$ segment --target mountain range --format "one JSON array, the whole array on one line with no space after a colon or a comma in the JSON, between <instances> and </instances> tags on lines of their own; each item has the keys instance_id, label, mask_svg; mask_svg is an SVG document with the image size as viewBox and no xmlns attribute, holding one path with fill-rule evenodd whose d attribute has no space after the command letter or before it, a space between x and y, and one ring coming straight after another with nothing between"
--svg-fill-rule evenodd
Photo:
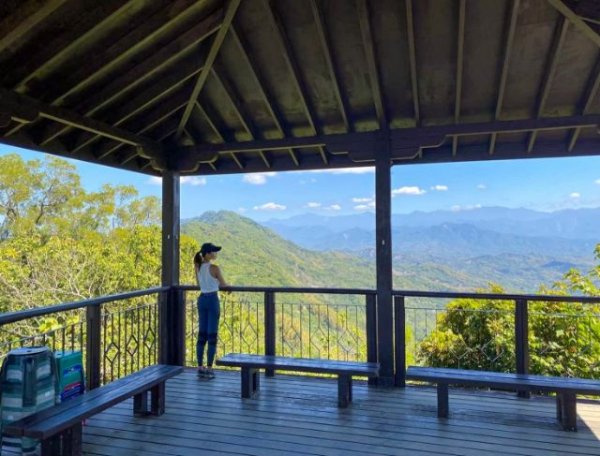
<instances>
[{"instance_id":1,"label":"mountain range","mask_svg":"<svg viewBox=\"0 0 600 456\"><path fill-rule=\"evenodd\" d=\"M581 210L544 213L523 209L484 208L460 213L442 211L393 216L393 261L394 287L404 289L460 291L484 288L491 282L500 284L509 292L535 292L541 284L550 285L571 268L587 271L594 263L593 251L598 239L596 227L600 226L600 209ZM240 285L362 287L375 287L374 214L331 217L310 214L293 218L273 220L260 224L232 212L206 212L199 217L182 221L182 232L202 242L209 240L225 245L220 259L232 274L231 282Z\"/></svg>"}]
</instances>

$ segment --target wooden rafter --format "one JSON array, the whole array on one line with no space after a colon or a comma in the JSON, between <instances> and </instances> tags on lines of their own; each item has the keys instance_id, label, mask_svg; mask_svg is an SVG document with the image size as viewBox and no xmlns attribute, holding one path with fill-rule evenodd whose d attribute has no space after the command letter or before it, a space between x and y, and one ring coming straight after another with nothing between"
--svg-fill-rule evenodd
<instances>
[{"instance_id":1,"label":"wooden rafter","mask_svg":"<svg viewBox=\"0 0 600 456\"><path fill-rule=\"evenodd\" d=\"M600 47L600 35L593 29L578 15L561 0L546 0L566 18L585 36L593 42Z\"/></svg>"},{"instance_id":2,"label":"wooden rafter","mask_svg":"<svg viewBox=\"0 0 600 456\"><path fill-rule=\"evenodd\" d=\"M600 57L595 65L584 93L581 104L581 112L584 116L589 113L592 103L596 96L600 88ZM577 142L582 129L579 127L573 131L569 142L568 151L572 152Z\"/></svg>"},{"instance_id":3,"label":"wooden rafter","mask_svg":"<svg viewBox=\"0 0 600 456\"><path fill-rule=\"evenodd\" d=\"M48 0L41 4L38 0L22 0L16 3L18 6L14 14L7 16L0 21L0 52L13 46L25 37L30 33L51 14L60 8L68 0Z\"/></svg>"},{"instance_id":4,"label":"wooden rafter","mask_svg":"<svg viewBox=\"0 0 600 456\"><path fill-rule=\"evenodd\" d=\"M188 121L197 99L207 79L213 64L219 52L239 6L241 0L229 0L222 24L212 44L203 69L198 76L196 80L187 105L183 113L177 130L176 137L180 137Z\"/></svg>"},{"instance_id":5,"label":"wooden rafter","mask_svg":"<svg viewBox=\"0 0 600 456\"><path fill-rule=\"evenodd\" d=\"M310 0L310 3L317 30L317 34L319 38L327 66L330 78L338 104L346 132L349 132L353 130L349 122L347 114L348 110L348 104L339 87L339 73L335 64L332 58L330 39L321 7L317 0Z\"/></svg>"},{"instance_id":6,"label":"wooden rafter","mask_svg":"<svg viewBox=\"0 0 600 456\"><path fill-rule=\"evenodd\" d=\"M16 112L13 120L22 121L20 112L25 109L31 113L36 113L40 117L89 132L107 138L126 144L147 148L149 156L161 147L148 139L141 137L130 132L96 120L82 116L65 109L50 106L25 96L4 89L0 89L0 108L8 110L9 116L12 112Z\"/></svg>"},{"instance_id":7,"label":"wooden rafter","mask_svg":"<svg viewBox=\"0 0 600 456\"><path fill-rule=\"evenodd\" d=\"M377 68L377 59L375 53L375 47L372 34L370 20L370 16L366 0L358 0L357 5L362 38L362 42L367 61L367 65L372 94L380 128L384 129L388 129L388 123L384 101L380 85L380 81L379 72Z\"/></svg>"},{"instance_id":8,"label":"wooden rafter","mask_svg":"<svg viewBox=\"0 0 600 456\"><path fill-rule=\"evenodd\" d=\"M130 92L164 69L178 61L182 56L189 53L219 28L222 18L222 12L218 11L212 14L195 26L160 49L150 57L143 61L112 81L100 90L73 107L75 111L80 112L87 116L93 116L111 104L124 97ZM43 145L70 131L69 127L53 126L46 134L41 144ZM12 135L16 131L9 131L7 135Z\"/></svg>"},{"instance_id":9,"label":"wooden rafter","mask_svg":"<svg viewBox=\"0 0 600 456\"><path fill-rule=\"evenodd\" d=\"M143 9L143 5L135 0L130 0L123 2L113 2L113 4L106 4L99 7L97 15L103 14L108 8L109 14L104 17L96 17L91 10L89 15L83 15L80 20L81 34L73 37L66 46L57 51L50 49L45 53L45 57L43 63L37 65L33 68L28 65L23 66L21 74L25 74L14 86L14 90L21 93L25 93L30 82L36 80L44 80L55 69L86 47L104 33L107 27L116 22L123 21L128 17L132 17L140 13ZM32 60L32 64L36 63Z\"/></svg>"},{"instance_id":10,"label":"wooden rafter","mask_svg":"<svg viewBox=\"0 0 600 456\"><path fill-rule=\"evenodd\" d=\"M311 128L315 134L321 134L322 130L321 125L316 121L317 117L314 108L310 102L308 91L304 82L301 78L300 68L295 57L292 46L287 35L283 22L276 9L272 8L268 0L262 0L265 9L267 13L268 20L279 44L282 54L290 73L292 81L300 97L301 103L307 119ZM324 151L319 149L322 158L327 164L327 159ZM300 163L293 153L291 155L294 163Z\"/></svg>"},{"instance_id":11,"label":"wooden rafter","mask_svg":"<svg viewBox=\"0 0 600 456\"><path fill-rule=\"evenodd\" d=\"M215 124L213 120L211 114L210 116L198 101L197 100L193 108L198 111L206 121L222 143L224 143L225 139L223 135L219 129ZM229 155L236 163L240 169L243 169L243 166L234 153L230 153Z\"/></svg>"},{"instance_id":12,"label":"wooden rafter","mask_svg":"<svg viewBox=\"0 0 600 456\"><path fill-rule=\"evenodd\" d=\"M219 72L216 70L220 67L216 61L211 70L211 74L220 85L227 97L244 129L249 136L253 140L257 138L256 130L244 108L240 100L240 96L231 83L226 78L219 76ZM268 169L272 167L264 151L259 150L258 153Z\"/></svg>"},{"instance_id":13,"label":"wooden rafter","mask_svg":"<svg viewBox=\"0 0 600 456\"><path fill-rule=\"evenodd\" d=\"M464 41L465 27L466 5L466 0L460 0L458 19L457 55L456 74L455 108L454 113L454 122L458 123L460 118L462 91L463 72L464 62ZM452 141L452 150L453 156L456 156L458 145L458 136L453 136Z\"/></svg>"},{"instance_id":14,"label":"wooden rafter","mask_svg":"<svg viewBox=\"0 0 600 456\"><path fill-rule=\"evenodd\" d=\"M414 119L417 126L420 124L420 108L419 95L417 71L416 46L415 42L414 23L413 9L412 0L406 0L406 12L407 32L407 36L409 60L411 80L411 87L413 102Z\"/></svg>"},{"instance_id":15,"label":"wooden rafter","mask_svg":"<svg viewBox=\"0 0 600 456\"><path fill-rule=\"evenodd\" d=\"M569 23L562 15L559 20L549 55L549 58L544 72L543 79L538 96L537 100L536 117L542 117L547 99L555 74L561 50L565 40L569 27ZM530 132L527 149L529 153L533 150L537 136L537 131Z\"/></svg>"},{"instance_id":16,"label":"wooden rafter","mask_svg":"<svg viewBox=\"0 0 600 456\"><path fill-rule=\"evenodd\" d=\"M201 71L203 67L201 62L190 61L186 64L182 65L162 79L156 84L150 87L149 90L142 93L120 107L119 110L112 113L114 117L111 121L113 125L117 126L121 125L133 117L146 110L162 99L180 88L185 83L189 81ZM74 153L90 145L99 138L92 136L88 136L78 141L71 152Z\"/></svg>"},{"instance_id":17,"label":"wooden rafter","mask_svg":"<svg viewBox=\"0 0 600 456\"><path fill-rule=\"evenodd\" d=\"M503 104L511 57L512 57L512 49L520 4L520 0L512 0L512 4L510 18L507 25L507 29L505 34L506 38L504 49L503 61L502 65L495 111L494 119L498 120L501 113ZM497 133L492 133L489 145L489 155L493 154L494 152L497 137Z\"/></svg>"},{"instance_id":18,"label":"wooden rafter","mask_svg":"<svg viewBox=\"0 0 600 456\"><path fill-rule=\"evenodd\" d=\"M233 24L230 28L230 34L240 51L242 58L249 70L249 74L253 79L258 90L280 135L284 137L288 135L283 126L281 115L278 111L271 95L267 93L266 82L262 80L259 74L256 70L252 61L249 57L249 52L246 45L237 33ZM294 162L300 164L293 149L289 149L288 152L291 158Z\"/></svg>"}]
</instances>

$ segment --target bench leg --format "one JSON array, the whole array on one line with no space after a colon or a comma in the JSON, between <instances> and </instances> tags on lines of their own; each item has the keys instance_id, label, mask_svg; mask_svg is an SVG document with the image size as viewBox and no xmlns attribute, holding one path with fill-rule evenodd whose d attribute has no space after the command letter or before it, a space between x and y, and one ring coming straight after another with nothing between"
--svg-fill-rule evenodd
<instances>
[{"instance_id":1,"label":"bench leg","mask_svg":"<svg viewBox=\"0 0 600 456\"><path fill-rule=\"evenodd\" d=\"M260 381L259 370L247 367L241 367L241 392L242 398L251 398L255 397L258 392L260 388Z\"/></svg>"},{"instance_id":2,"label":"bench leg","mask_svg":"<svg viewBox=\"0 0 600 456\"><path fill-rule=\"evenodd\" d=\"M61 438L60 434L41 441L41 456L53 456L61 454L60 450Z\"/></svg>"},{"instance_id":3,"label":"bench leg","mask_svg":"<svg viewBox=\"0 0 600 456\"><path fill-rule=\"evenodd\" d=\"M148 394L148 390L138 394L134 396L133 411L134 415L139 415L144 416L149 414L150 412L148 408L148 402L147 398Z\"/></svg>"},{"instance_id":4,"label":"bench leg","mask_svg":"<svg viewBox=\"0 0 600 456\"><path fill-rule=\"evenodd\" d=\"M443 418L448 418L449 409L448 390L448 385L441 383L437 385L437 391L438 413L438 417Z\"/></svg>"},{"instance_id":5,"label":"bench leg","mask_svg":"<svg viewBox=\"0 0 600 456\"><path fill-rule=\"evenodd\" d=\"M565 393L557 393L557 418L564 430L571 431L577 431L576 393Z\"/></svg>"},{"instance_id":6,"label":"bench leg","mask_svg":"<svg viewBox=\"0 0 600 456\"><path fill-rule=\"evenodd\" d=\"M165 382L162 382L155 386L151 388L151 414L157 416L162 415L165 411Z\"/></svg>"},{"instance_id":7,"label":"bench leg","mask_svg":"<svg viewBox=\"0 0 600 456\"><path fill-rule=\"evenodd\" d=\"M346 408L351 400L351 378L349 375L339 374L338 377L338 407L342 408Z\"/></svg>"},{"instance_id":8,"label":"bench leg","mask_svg":"<svg viewBox=\"0 0 600 456\"><path fill-rule=\"evenodd\" d=\"M82 456L82 423L77 423L70 428L55 436L49 439L42 441L41 450L41 456ZM62 449L60 444L62 440Z\"/></svg>"}]
</instances>

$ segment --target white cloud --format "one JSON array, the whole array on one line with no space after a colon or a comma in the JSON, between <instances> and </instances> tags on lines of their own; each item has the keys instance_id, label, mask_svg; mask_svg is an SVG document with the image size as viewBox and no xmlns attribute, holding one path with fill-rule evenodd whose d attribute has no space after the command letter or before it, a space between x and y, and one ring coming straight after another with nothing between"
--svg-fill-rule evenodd
<instances>
[{"instance_id":1,"label":"white cloud","mask_svg":"<svg viewBox=\"0 0 600 456\"><path fill-rule=\"evenodd\" d=\"M467 211L479 209L483 206L480 204L476 204L474 205L469 205L463 206L459 205L455 205L450 208L450 210L454 212Z\"/></svg>"},{"instance_id":2,"label":"white cloud","mask_svg":"<svg viewBox=\"0 0 600 456\"><path fill-rule=\"evenodd\" d=\"M180 179L180 184L183 185L202 186L206 185L207 181L205 177L195 176L181 176ZM162 185L162 178L157 176L153 176L149 179L148 183L152 185Z\"/></svg>"},{"instance_id":3,"label":"white cloud","mask_svg":"<svg viewBox=\"0 0 600 456\"><path fill-rule=\"evenodd\" d=\"M264 173L259 173L245 174L243 177L243 182L248 183L254 185L262 185L266 183L268 177L272 177L277 174L274 172L266 172Z\"/></svg>"},{"instance_id":4,"label":"white cloud","mask_svg":"<svg viewBox=\"0 0 600 456\"><path fill-rule=\"evenodd\" d=\"M259 206L254 206L253 210L260 211L282 211L288 208L284 205L277 204L273 202L269 202Z\"/></svg>"},{"instance_id":5,"label":"white cloud","mask_svg":"<svg viewBox=\"0 0 600 456\"><path fill-rule=\"evenodd\" d=\"M573 192L569 194L569 197L573 199L577 199L581 197L581 194L577 192Z\"/></svg>"},{"instance_id":6,"label":"white cloud","mask_svg":"<svg viewBox=\"0 0 600 456\"><path fill-rule=\"evenodd\" d=\"M312 170L307 172L313 173L317 173L340 174L362 174L373 173L376 169L373 167L359 167L355 168L348 168L328 169Z\"/></svg>"},{"instance_id":7,"label":"white cloud","mask_svg":"<svg viewBox=\"0 0 600 456\"><path fill-rule=\"evenodd\" d=\"M240 207L236 210L240 213L244 213L247 212L247 209L243 207Z\"/></svg>"},{"instance_id":8,"label":"white cloud","mask_svg":"<svg viewBox=\"0 0 600 456\"><path fill-rule=\"evenodd\" d=\"M342 209L340 205L338 204L333 204L324 208L327 210L338 211Z\"/></svg>"},{"instance_id":9,"label":"white cloud","mask_svg":"<svg viewBox=\"0 0 600 456\"><path fill-rule=\"evenodd\" d=\"M596 179L598 180L595 180L595 184L600 185L600 179Z\"/></svg>"},{"instance_id":10,"label":"white cloud","mask_svg":"<svg viewBox=\"0 0 600 456\"><path fill-rule=\"evenodd\" d=\"M310 208L317 208L321 207L321 203L315 202L308 202L305 207Z\"/></svg>"},{"instance_id":11,"label":"white cloud","mask_svg":"<svg viewBox=\"0 0 600 456\"><path fill-rule=\"evenodd\" d=\"M372 210L373 208L373 207L363 204L358 205L354 206L354 209L358 211Z\"/></svg>"},{"instance_id":12,"label":"white cloud","mask_svg":"<svg viewBox=\"0 0 600 456\"><path fill-rule=\"evenodd\" d=\"M484 190L488 187L484 184L478 184L477 187L477 189L482 190Z\"/></svg>"},{"instance_id":13,"label":"white cloud","mask_svg":"<svg viewBox=\"0 0 600 456\"><path fill-rule=\"evenodd\" d=\"M365 198L352 198L352 202L355 203L368 203L373 201L373 198L368 198L369 197Z\"/></svg>"},{"instance_id":14,"label":"white cloud","mask_svg":"<svg viewBox=\"0 0 600 456\"><path fill-rule=\"evenodd\" d=\"M448 190L448 186L444 185L436 185L431 187L431 190L436 191L446 191Z\"/></svg>"},{"instance_id":15,"label":"white cloud","mask_svg":"<svg viewBox=\"0 0 600 456\"><path fill-rule=\"evenodd\" d=\"M180 178L180 185L184 185L188 184L194 186L202 186L206 185L207 181L205 177L193 176L183 176L181 177Z\"/></svg>"},{"instance_id":16,"label":"white cloud","mask_svg":"<svg viewBox=\"0 0 600 456\"><path fill-rule=\"evenodd\" d=\"M404 195L417 196L422 195L426 193L426 191L422 189L417 186L406 186L395 189L392 190L392 196Z\"/></svg>"},{"instance_id":17,"label":"white cloud","mask_svg":"<svg viewBox=\"0 0 600 456\"><path fill-rule=\"evenodd\" d=\"M318 181L314 178L309 178L311 179L303 179L298 182L302 185L303 185L315 183Z\"/></svg>"}]
</instances>

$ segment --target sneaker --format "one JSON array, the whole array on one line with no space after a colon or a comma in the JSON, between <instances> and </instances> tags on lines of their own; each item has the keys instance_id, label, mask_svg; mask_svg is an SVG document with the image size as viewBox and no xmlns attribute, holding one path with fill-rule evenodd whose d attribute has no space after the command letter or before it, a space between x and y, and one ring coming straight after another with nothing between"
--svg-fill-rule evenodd
<instances>
[{"instance_id":1,"label":"sneaker","mask_svg":"<svg viewBox=\"0 0 600 456\"><path fill-rule=\"evenodd\" d=\"M199 368L198 366L197 373L198 377L205 378L207 375L207 370L205 367L201 366Z\"/></svg>"},{"instance_id":2,"label":"sneaker","mask_svg":"<svg viewBox=\"0 0 600 456\"><path fill-rule=\"evenodd\" d=\"M212 368L207 368L205 371L205 377L209 379L214 379L215 377L215 376L214 372Z\"/></svg>"}]
</instances>

